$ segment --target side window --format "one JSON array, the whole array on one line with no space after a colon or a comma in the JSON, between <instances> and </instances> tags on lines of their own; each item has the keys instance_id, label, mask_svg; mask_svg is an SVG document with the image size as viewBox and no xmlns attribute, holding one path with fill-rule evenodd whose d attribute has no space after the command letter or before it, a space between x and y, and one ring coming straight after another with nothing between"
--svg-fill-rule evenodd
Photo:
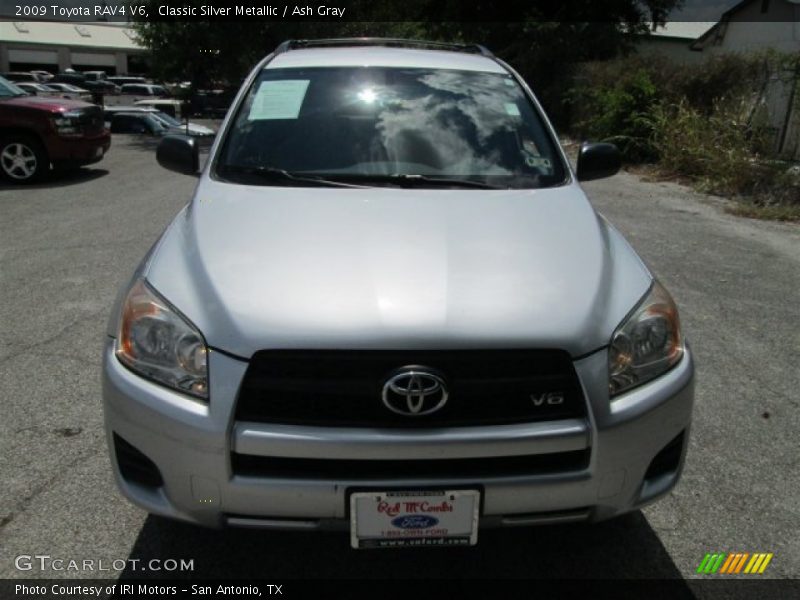
<instances>
[{"instance_id":1,"label":"side window","mask_svg":"<svg viewBox=\"0 0 800 600\"><path fill-rule=\"evenodd\" d=\"M133 134L138 133L145 133L147 130L146 126L137 118L127 115L117 115L112 122L112 132L117 133Z\"/></svg>"},{"instance_id":2,"label":"side window","mask_svg":"<svg viewBox=\"0 0 800 600\"><path fill-rule=\"evenodd\" d=\"M126 126L126 120L124 116L113 116L112 119L112 132L117 133L127 133Z\"/></svg>"}]
</instances>

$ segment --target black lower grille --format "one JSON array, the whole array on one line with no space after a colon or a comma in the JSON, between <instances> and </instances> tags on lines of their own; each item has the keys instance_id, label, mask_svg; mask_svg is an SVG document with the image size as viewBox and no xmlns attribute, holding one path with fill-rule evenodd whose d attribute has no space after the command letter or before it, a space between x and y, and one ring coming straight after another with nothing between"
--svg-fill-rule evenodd
<instances>
[{"instance_id":1,"label":"black lower grille","mask_svg":"<svg viewBox=\"0 0 800 600\"><path fill-rule=\"evenodd\" d=\"M324 426L403 427L468 426L517 423L581 417L586 414L585 402L570 356L564 351L532 350L459 350L455 351L260 351L253 356L239 392L236 413L236 420L245 421ZM427 367L442 375L450 396L442 409L430 415L410 417L393 413L382 403L381 396L384 384L391 375L408 366Z\"/></svg>"},{"instance_id":2,"label":"black lower grille","mask_svg":"<svg viewBox=\"0 0 800 600\"><path fill-rule=\"evenodd\" d=\"M532 475L578 471L587 468L590 456L590 449L568 452L534 455L461 459L410 460L338 460L267 457L231 453L233 474L241 476L254 477L299 479L376 480L434 478L482 479L495 477Z\"/></svg>"},{"instance_id":3,"label":"black lower grille","mask_svg":"<svg viewBox=\"0 0 800 600\"><path fill-rule=\"evenodd\" d=\"M645 480L651 480L666 474L675 472L678 469L683 449L684 436L685 432L682 432L662 449L654 458L649 466L645 476Z\"/></svg>"},{"instance_id":4,"label":"black lower grille","mask_svg":"<svg viewBox=\"0 0 800 600\"><path fill-rule=\"evenodd\" d=\"M163 485L163 480L160 472L155 464L139 450L115 433L113 437L116 457L120 472L124 479L147 487L156 488Z\"/></svg>"}]
</instances>

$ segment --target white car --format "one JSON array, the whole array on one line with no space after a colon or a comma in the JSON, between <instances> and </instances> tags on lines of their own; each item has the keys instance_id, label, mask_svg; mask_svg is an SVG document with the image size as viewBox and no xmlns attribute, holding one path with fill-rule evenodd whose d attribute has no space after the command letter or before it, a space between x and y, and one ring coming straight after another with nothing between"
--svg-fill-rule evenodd
<instances>
[{"instance_id":1,"label":"white car","mask_svg":"<svg viewBox=\"0 0 800 600\"><path fill-rule=\"evenodd\" d=\"M145 97L166 97L170 95L168 91L164 86L153 84L132 84L123 84L120 88L120 94L125 95L129 95Z\"/></svg>"},{"instance_id":2,"label":"white car","mask_svg":"<svg viewBox=\"0 0 800 600\"><path fill-rule=\"evenodd\" d=\"M242 86L201 172L197 139L167 134L155 153L161 166L197 177L192 197L143 259L112 309L103 356L103 393L107 436L116 482L124 495L149 512L205 526L342 531L354 548L464 546L477 543L479 528L603 520L634 510L667 494L678 483L687 451L694 395L694 364L671 296L622 236L590 203L580 182L613 175L620 167L620 152L610 144L583 144L573 169L534 94L513 69L481 47L411 41L361 40L289 41L258 63ZM175 190L166 179L161 194Z\"/></svg>"},{"instance_id":3,"label":"white car","mask_svg":"<svg viewBox=\"0 0 800 600\"><path fill-rule=\"evenodd\" d=\"M60 97L91 102L92 100L92 93L85 89L68 83L52 82L48 82L45 86L60 93Z\"/></svg>"},{"instance_id":4,"label":"white car","mask_svg":"<svg viewBox=\"0 0 800 600\"><path fill-rule=\"evenodd\" d=\"M33 95L44 97L64 97L59 91L45 84L28 82L17 82L15 85L21 89Z\"/></svg>"},{"instance_id":5,"label":"white car","mask_svg":"<svg viewBox=\"0 0 800 600\"><path fill-rule=\"evenodd\" d=\"M39 80L41 82L46 82L52 79L54 76L53 74L47 71L39 70L34 70L30 72L35 75Z\"/></svg>"},{"instance_id":6,"label":"white car","mask_svg":"<svg viewBox=\"0 0 800 600\"><path fill-rule=\"evenodd\" d=\"M135 101L134 104L137 106L149 107L154 108L162 112L169 114L174 117L178 117L182 116L182 104L179 100L159 98L161 99L144 99Z\"/></svg>"}]
</instances>

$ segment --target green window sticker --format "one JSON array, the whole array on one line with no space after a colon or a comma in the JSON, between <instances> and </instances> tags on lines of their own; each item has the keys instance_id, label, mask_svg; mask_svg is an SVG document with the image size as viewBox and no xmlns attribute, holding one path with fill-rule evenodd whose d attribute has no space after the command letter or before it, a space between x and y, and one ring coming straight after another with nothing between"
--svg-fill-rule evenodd
<instances>
[{"instance_id":1,"label":"green window sticker","mask_svg":"<svg viewBox=\"0 0 800 600\"><path fill-rule=\"evenodd\" d=\"M265 81L261 83L252 101L249 114L247 120L297 119L310 82L310 80L278 80L276 81Z\"/></svg>"}]
</instances>

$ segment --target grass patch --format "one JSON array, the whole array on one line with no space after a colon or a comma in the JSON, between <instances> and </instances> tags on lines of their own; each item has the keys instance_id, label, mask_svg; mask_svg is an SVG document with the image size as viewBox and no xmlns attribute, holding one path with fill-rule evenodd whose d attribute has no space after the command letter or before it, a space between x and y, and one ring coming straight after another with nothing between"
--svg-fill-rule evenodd
<instances>
[{"instance_id":1,"label":"grass patch","mask_svg":"<svg viewBox=\"0 0 800 600\"><path fill-rule=\"evenodd\" d=\"M739 202L726 208L725 211L729 213L737 216L758 219L800 223L800 206L796 205L781 205L761 206L748 202Z\"/></svg>"}]
</instances>

